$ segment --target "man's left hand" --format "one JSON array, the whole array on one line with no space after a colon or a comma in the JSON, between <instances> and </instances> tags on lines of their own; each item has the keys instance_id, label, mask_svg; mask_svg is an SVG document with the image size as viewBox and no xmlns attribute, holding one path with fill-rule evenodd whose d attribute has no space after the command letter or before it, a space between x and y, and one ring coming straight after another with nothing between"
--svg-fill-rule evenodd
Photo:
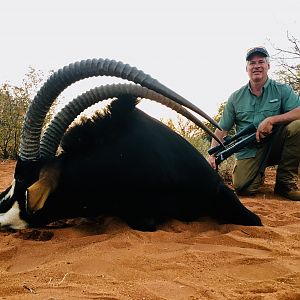
<instances>
[{"instance_id":1,"label":"man's left hand","mask_svg":"<svg viewBox=\"0 0 300 300\"><path fill-rule=\"evenodd\" d=\"M256 138L257 142L259 142L264 138L270 134L272 133L273 126L272 119L273 118L269 117L265 119L259 124L259 125L256 132Z\"/></svg>"}]
</instances>

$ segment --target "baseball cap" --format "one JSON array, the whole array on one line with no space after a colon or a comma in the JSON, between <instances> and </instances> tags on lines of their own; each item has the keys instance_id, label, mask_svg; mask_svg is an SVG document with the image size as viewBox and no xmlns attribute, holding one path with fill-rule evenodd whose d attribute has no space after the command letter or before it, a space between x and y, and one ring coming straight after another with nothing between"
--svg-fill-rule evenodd
<instances>
[{"instance_id":1,"label":"baseball cap","mask_svg":"<svg viewBox=\"0 0 300 300\"><path fill-rule=\"evenodd\" d=\"M265 47L259 46L255 47L254 47L247 50L246 59L248 61L252 55L256 54L260 54L265 57L269 57L269 55Z\"/></svg>"}]
</instances>

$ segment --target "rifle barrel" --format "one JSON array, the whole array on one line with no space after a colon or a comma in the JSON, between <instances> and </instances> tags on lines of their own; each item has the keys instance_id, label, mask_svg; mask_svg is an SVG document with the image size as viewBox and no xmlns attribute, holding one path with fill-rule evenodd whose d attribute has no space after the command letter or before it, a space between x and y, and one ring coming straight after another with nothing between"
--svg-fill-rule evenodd
<instances>
[{"instance_id":1,"label":"rifle barrel","mask_svg":"<svg viewBox=\"0 0 300 300\"><path fill-rule=\"evenodd\" d=\"M209 155L212 155L224 150L226 150L228 145L230 146L231 143L236 142L236 143L245 135L247 135L256 132L256 128L254 124L251 124L249 125L238 133L233 136L228 136L224 137L224 140L223 145L220 144L216 146L209 149L208 152Z\"/></svg>"},{"instance_id":2,"label":"rifle barrel","mask_svg":"<svg viewBox=\"0 0 300 300\"><path fill-rule=\"evenodd\" d=\"M219 152L216 156L216 164L218 165L223 161L229 157L234 153L239 151L239 150L256 141L256 132L255 132L240 140L231 146L222 151Z\"/></svg>"}]
</instances>

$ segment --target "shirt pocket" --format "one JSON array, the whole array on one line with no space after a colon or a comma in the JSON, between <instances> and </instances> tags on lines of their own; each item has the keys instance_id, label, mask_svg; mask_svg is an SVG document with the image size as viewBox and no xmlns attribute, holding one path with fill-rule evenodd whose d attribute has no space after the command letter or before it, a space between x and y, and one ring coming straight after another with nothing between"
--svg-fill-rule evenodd
<instances>
[{"instance_id":1,"label":"shirt pocket","mask_svg":"<svg viewBox=\"0 0 300 300\"><path fill-rule=\"evenodd\" d=\"M237 109L236 114L236 118L238 123L240 122L253 123L254 118L255 114L254 108L250 107L246 108L241 108Z\"/></svg>"},{"instance_id":2,"label":"shirt pocket","mask_svg":"<svg viewBox=\"0 0 300 300\"><path fill-rule=\"evenodd\" d=\"M280 114L281 102L279 99L273 99L266 102L266 103L262 109L261 108L261 113L263 116L265 118L276 115Z\"/></svg>"}]
</instances>

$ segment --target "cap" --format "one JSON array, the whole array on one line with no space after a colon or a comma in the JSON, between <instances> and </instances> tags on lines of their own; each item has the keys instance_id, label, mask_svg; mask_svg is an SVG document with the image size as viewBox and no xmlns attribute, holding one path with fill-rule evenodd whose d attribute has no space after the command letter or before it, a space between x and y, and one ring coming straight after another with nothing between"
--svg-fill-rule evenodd
<instances>
[{"instance_id":1,"label":"cap","mask_svg":"<svg viewBox=\"0 0 300 300\"><path fill-rule=\"evenodd\" d=\"M248 49L246 56L246 60L248 61L252 55L256 54L260 54L265 57L269 57L269 55L266 49L266 48L259 46L257 47L255 47Z\"/></svg>"}]
</instances>

